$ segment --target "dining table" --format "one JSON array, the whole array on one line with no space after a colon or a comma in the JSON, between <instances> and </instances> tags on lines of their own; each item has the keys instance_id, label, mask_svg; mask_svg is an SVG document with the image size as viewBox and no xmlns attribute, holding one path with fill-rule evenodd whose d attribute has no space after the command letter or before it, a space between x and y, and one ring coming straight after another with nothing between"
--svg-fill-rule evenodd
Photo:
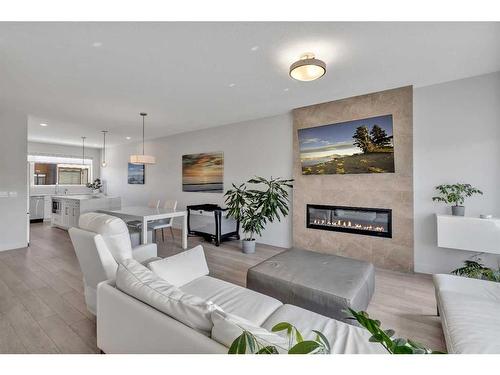
<instances>
[{"instance_id":1,"label":"dining table","mask_svg":"<svg viewBox=\"0 0 500 375\"><path fill-rule=\"evenodd\" d=\"M180 211L162 208L153 208L145 206L127 206L117 210L111 210L101 209L99 212L118 217L126 221L135 220L139 220L142 222L141 231L142 231L141 238L141 243L146 245L148 238L147 232L148 230L148 222L165 219L182 218L182 237L181 244L183 249L187 249L187 235L188 231L187 224L187 211Z\"/></svg>"}]
</instances>

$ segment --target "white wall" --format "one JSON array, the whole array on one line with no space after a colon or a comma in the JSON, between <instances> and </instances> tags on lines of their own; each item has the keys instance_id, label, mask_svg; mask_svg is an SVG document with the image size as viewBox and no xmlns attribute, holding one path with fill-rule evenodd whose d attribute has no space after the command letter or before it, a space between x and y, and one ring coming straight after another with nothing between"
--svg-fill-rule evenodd
<instances>
[{"instance_id":1,"label":"white wall","mask_svg":"<svg viewBox=\"0 0 500 375\"><path fill-rule=\"evenodd\" d=\"M162 199L177 199L180 210L190 204L213 203L223 205L223 194L182 192L182 154L224 151L224 190L230 189L231 183L241 183L254 176L292 178L292 121L290 113L278 116L235 124L228 125L157 139L146 144L146 153L156 156L157 165L146 166L146 185L127 185L127 162L130 154L139 152L139 145L131 145L112 147L107 151L108 166L102 169L102 175L105 182L108 194L121 196L123 205L145 204L151 198ZM291 219L289 217L280 223L274 223L267 228L259 242L290 248L291 243Z\"/></svg>"},{"instance_id":2,"label":"white wall","mask_svg":"<svg viewBox=\"0 0 500 375\"><path fill-rule=\"evenodd\" d=\"M437 248L436 229L434 213L448 213L449 209L445 205L432 202L431 198L434 194L434 187L439 184L460 182L469 183L481 189L485 195L471 198L465 202L466 215L477 216L481 213L490 213L500 217L500 72L416 89L414 93L414 155L415 271L428 273L449 272L474 253L465 251ZM497 265L498 257L485 255L481 257L490 265Z\"/></svg>"},{"instance_id":3,"label":"white wall","mask_svg":"<svg viewBox=\"0 0 500 375\"><path fill-rule=\"evenodd\" d=\"M1 134L0 141L0 251L23 247L27 246L27 164L27 116L17 113L11 113L0 110L0 130Z\"/></svg>"},{"instance_id":4,"label":"white wall","mask_svg":"<svg viewBox=\"0 0 500 375\"><path fill-rule=\"evenodd\" d=\"M32 142L28 142L28 154L68 157L82 157L82 147L46 143ZM89 148L85 147L85 157L92 159L93 179L100 177L101 150L96 148ZM54 186L32 186L30 192L31 195L42 194L52 194L55 190ZM68 185L63 187L68 190L69 195L70 194L90 193L90 190L84 186L72 186ZM62 193L62 188L58 191Z\"/></svg>"}]
</instances>

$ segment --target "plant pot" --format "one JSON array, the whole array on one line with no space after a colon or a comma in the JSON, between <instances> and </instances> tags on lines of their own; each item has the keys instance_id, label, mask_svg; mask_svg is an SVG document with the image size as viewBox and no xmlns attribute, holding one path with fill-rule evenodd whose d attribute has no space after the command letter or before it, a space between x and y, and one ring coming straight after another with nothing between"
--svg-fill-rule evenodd
<instances>
[{"instance_id":1,"label":"plant pot","mask_svg":"<svg viewBox=\"0 0 500 375\"><path fill-rule=\"evenodd\" d=\"M452 206L452 215L455 216L464 216L465 214L465 207L463 206Z\"/></svg>"},{"instance_id":2,"label":"plant pot","mask_svg":"<svg viewBox=\"0 0 500 375\"><path fill-rule=\"evenodd\" d=\"M256 243L255 239L249 240L244 239L244 240L240 241L242 242L242 252L246 254L250 254L255 253L255 247Z\"/></svg>"}]
</instances>

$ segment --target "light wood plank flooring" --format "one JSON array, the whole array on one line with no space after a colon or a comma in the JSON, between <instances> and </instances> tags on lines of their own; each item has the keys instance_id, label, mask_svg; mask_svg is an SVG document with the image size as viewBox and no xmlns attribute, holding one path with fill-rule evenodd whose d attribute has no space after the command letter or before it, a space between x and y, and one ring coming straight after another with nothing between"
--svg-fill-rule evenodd
<instances>
[{"instance_id":1,"label":"light wood plank flooring","mask_svg":"<svg viewBox=\"0 0 500 375\"><path fill-rule=\"evenodd\" d=\"M95 317L86 310L83 294L82 275L67 232L40 223L31 225L32 239L30 248L0 252L0 353L97 353ZM444 342L439 318L436 315L436 305L431 278L427 275L417 274L405 274L378 269L376 275L376 292L367 312L382 321L384 327L396 329L398 336L412 338L438 350L445 350ZM189 247L203 243L212 276L244 286L248 268L284 250L276 247L259 245L255 254L250 255L242 254L236 241L226 242L221 247L216 247L196 237L189 237ZM179 243L180 232L175 233L175 241L170 240L170 233L165 231L166 242L158 241L160 256L168 256L181 251Z\"/></svg>"}]
</instances>

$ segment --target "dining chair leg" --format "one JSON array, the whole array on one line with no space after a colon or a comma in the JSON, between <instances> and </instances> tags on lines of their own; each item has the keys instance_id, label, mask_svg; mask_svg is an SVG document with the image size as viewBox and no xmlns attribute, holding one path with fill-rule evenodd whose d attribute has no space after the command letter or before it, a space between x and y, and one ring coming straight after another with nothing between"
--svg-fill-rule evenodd
<instances>
[{"instance_id":1,"label":"dining chair leg","mask_svg":"<svg viewBox=\"0 0 500 375\"><path fill-rule=\"evenodd\" d=\"M162 241L164 242L165 241L164 234L164 228L162 228Z\"/></svg>"},{"instance_id":2,"label":"dining chair leg","mask_svg":"<svg viewBox=\"0 0 500 375\"><path fill-rule=\"evenodd\" d=\"M173 240L175 240L174 235L173 228L172 227L168 227L170 228L171 235Z\"/></svg>"}]
</instances>

